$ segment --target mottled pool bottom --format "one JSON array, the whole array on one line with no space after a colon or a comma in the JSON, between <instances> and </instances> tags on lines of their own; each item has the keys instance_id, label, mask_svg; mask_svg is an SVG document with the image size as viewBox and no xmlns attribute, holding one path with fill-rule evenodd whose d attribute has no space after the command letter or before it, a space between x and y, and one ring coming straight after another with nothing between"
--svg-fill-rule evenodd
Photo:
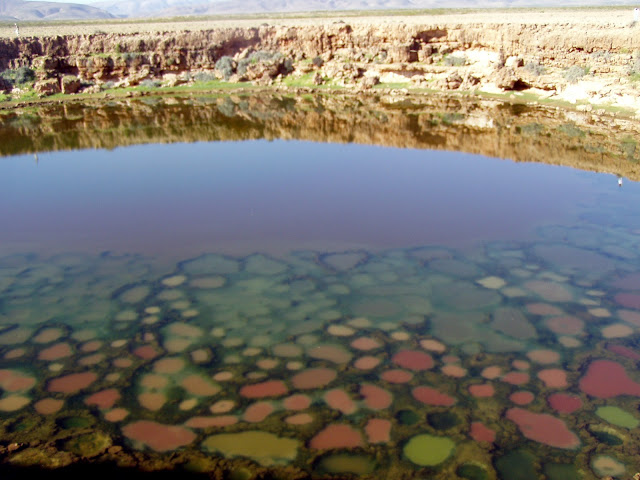
<instances>
[{"instance_id":1,"label":"mottled pool bottom","mask_svg":"<svg viewBox=\"0 0 640 480\"><path fill-rule=\"evenodd\" d=\"M298 251L280 259L257 253L240 258L208 253L179 262L172 271L157 274L148 258L132 255L14 255L0 259L1 322L0 341L0 411L2 439L23 445L3 459L15 465L65 465L81 459L113 460L132 451L169 455L178 451L180 462L194 461L202 470L222 468L250 477L266 470L277 470L284 478L345 476L349 474L369 478L538 479L630 477L638 470L640 378L637 374L640 291L639 232L632 229L552 226L539 229L537 242L486 243L465 254L438 245L373 252L359 250L340 252Z\"/></svg>"}]
</instances>

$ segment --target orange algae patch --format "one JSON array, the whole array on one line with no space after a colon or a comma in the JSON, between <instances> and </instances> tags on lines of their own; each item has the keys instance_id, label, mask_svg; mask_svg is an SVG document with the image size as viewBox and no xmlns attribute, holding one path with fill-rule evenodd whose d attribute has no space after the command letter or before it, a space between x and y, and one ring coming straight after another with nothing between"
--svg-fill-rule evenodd
<instances>
[{"instance_id":1,"label":"orange algae patch","mask_svg":"<svg viewBox=\"0 0 640 480\"><path fill-rule=\"evenodd\" d=\"M481 373L481 376L486 379L490 380L498 378L502 375L502 368L498 366L490 366L484 368Z\"/></svg>"},{"instance_id":2,"label":"orange algae patch","mask_svg":"<svg viewBox=\"0 0 640 480\"><path fill-rule=\"evenodd\" d=\"M189 444L195 440L196 436L191 430L183 427L166 425L151 421L146 421L142 420L126 425L122 429L125 436L131 440L141 443L151 448L152 450L160 452L170 451Z\"/></svg>"},{"instance_id":3,"label":"orange algae patch","mask_svg":"<svg viewBox=\"0 0 640 480\"><path fill-rule=\"evenodd\" d=\"M373 369L378 366L382 362L379 358L371 356L365 356L357 359L354 363L354 367L360 370L369 370Z\"/></svg>"},{"instance_id":4,"label":"orange algae patch","mask_svg":"<svg viewBox=\"0 0 640 480\"><path fill-rule=\"evenodd\" d=\"M165 395L161 393L151 392L146 392L138 395L138 401L140 405L147 409L152 411L156 411L162 408L166 401Z\"/></svg>"},{"instance_id":5,"label":"orange algae patch","mask_svg":"<svg viewBox=\"0 0 640 480\"><path fill-rule=\"evenodd\" d=\"M446 346L442 342L432 339L424 339L420 341L420 346L426 350L438 353L442 353L446 351Z\"/></svg>"},{"instance_id":6,"label":"orange algae patch","mask_svg":"<svg viewBox=\"0 0 640 480\"><path fill-rule=\"evenodd\" d=\"M584 328L584 322L579 318L571 316L562 316L560 317L555 317L547 319L545 323L548 328L555 333L561 335L578 335L582 333Z\"/></svg>"},{"instance_id":7,"label":"orange algae patch","mask_svg":"<svg viewBox=\"0 0 640 480\"><path fill-rule=\"evenodd\" d=\"M49 381L48 390L50 392L67 393L66 394L76 393L88 387L98 379L98 375L93 372L86 372L82 373L78 373L56 378Z\"/></svg>"},{"instance_id":8,"label":"orange algae patch","mask_svg":"<svg viewBox=\"0 0 640 480\"><path fill-rule=\"evenodd\" d=\"M216 394L220 391L220 387L211 383L206 379L198 375L191 375L184 378L181 382L181 386L188 392L194 395L201 396L212 396Z\"/></svg>"},{"instance_id":9,"label":"orange algae patch","mask_svg":"<svg viewBox=\"0 0 640 480\"><path fill-rule=\"evenodd\" d=\"M458 365L450 364L446 364L441 369L442 373L448 376L455 378L460 378L464 377L467 373L466 369Z\"/></svg>"},{"instance_id":10,"label":"orange algae patch","mask_svg":"<svg viewBox=\"0 0 640 480\"><path fill-rule=\"evenodd\" d=\"M524 360L512 360L512 365L515 369L520 370L528 370L530 367L530 363Z\"/></svg>"},{"instance_id":11,"label":"orange algae patch","mask_svg":"<svg viewBox=\"0 0 640 480\"><path fill-rule=\"evenodd\" d=\"M470 431L469 435L477 442L487 442L491 443L495 441L496 435L495 431L487 427L481 422L472 422Z\"/></svg>"},{"instance_id":12,"label":"orange algae patch","mask_svg":"<svg viewBox=\"0 0 640 480\"><path fill-rule=\"evenodd\" d=\"M8 360L20 358L26 354L27 350L24 348L16 348L7 352L4 356L4 358Z\"/></svg>"},{"instance_id":13,"label":"orange algae patch","mask_svg":"<svg viewBox=\"0 0 640 480\"><path fill-rule=\"evenodd\" d=\"M305 413L302 413L294 415L285 418L285 423L292 425L305 425L313 422L313 417L309 414Z\"/></svg>"},{"instance_id":14,"label":"orange algae patch","mask_svg":"<svg viewBox=\"0 0 640 480\"><path fill-rule=\"evenodd\" d=\"M344 390L340 389L334 389L325 393L324 398L325 402L333 409L337 410L344 414L351 414L357 411L358 408L351 398Z\"/></svg>"},{"instance_id":15,"label":"orange algae patch","mask_svg":"<svg viewBox=\"0 0 640 480\"><path fill-rule=\"evenodd\" d=\"M373 410L387 409L392 404L393 398L392 394L386 390L377 386L370 384L363 384L360 389L360 394L364 397L364 401L367 407Z\"/></svg>"},{"instance_id":16,"label":"orange algae patch","mask_svg":"<svg viewBox=\"0 0 640 480\"><path fill-rule=\"evenodd\" d=\"M87 353L91 353L96 351L99 350L102 345L102 342L97 340L93 340L95 341L90 341L84 344L80 348L82 352Z\"/></svg>"},{"instance_id":17,"label":"orange algae patch","mask_svg":"<svg viewBox=\"0 0 640 480\"><path fill-rule=\"evenodd\" d=\"M93 405L97 406L102 409L110 409L121 397L120 393L115 389L108 389L96 393L90 396L85 399L85 404L89 405Z\"/></svg>"},{"instance_id":18,"label":"orange algae patch","mask_svg":"<svg viewBox=\"0 0 640 480\"><path fill-rule=\"evenodd\" d=\"M312 401L310 397L306 395L302 394L297 394L286 398L283 401L283 406L288 410L297 411L306 409L310 406Z\"/></svg>"},{"instance_id":19,"label":"orange algae patch","mask_svg":"<svg viewBox=\"0 0 640 480\"><path fill-rule=\"evenodd\" d=\"M155 374L145 374L140 381L140 385L145 388L152 389L163 389L168 385L169 381L167 377Z\"/></svg>"},{"instance_id":20,"label":"orange algae patch","mask_svg":"<svg viewBox=\"0 0 640 480\"><path fill-rule=\"evenodd\" d=\"M352 359L352 354L339 345L319 345L309 349L307 352L308 356L312 358L329 361L338 364L348 363Z\"/></svg>"},{"instance_id":21,"label":"orange algae patch","mask_svg":"<svg viewBox=\"0 0 640 480\"><path fill-rule=\"evenodd\" d=\"M234 376L232 372L228 371L222 371L215 374L214 374L212 378L217 381L227 381L231 380Z\"/></svg>"},{"instance_id":22,"label":"orange algae patch","mask_svg":"<svg viewBox=\"0 0 640 480\"><path fill-rule=\"evenodd\" d=\"M318 368L314 369L305 370L293 376L291 380L293 385L296 389L311 389L323 387L330 383L337 377L337 373L335 370L323 368Z\"/></svg>"},{"instance_id":23,"label":"orange algae patch","mask_svg":"<svg viewBox=\"0 0 640 480\"><path fill-rule=\"evenodd\" d=\"M219 413L226 413L232 410L235 406L235 402L232 400L220 400L210 406L209 410L214 414Z\"/></svg>"},{"instance_id":24,"label":"orange algae patch","mask_svg":"<svg viewBox=\"0 0 640 480\"><path fill-rule=\"evenodd\" d=\"M118 358L113 360L113 365L118 368L127 368L133 365L133 361L131 359L127 358Z\"/></svg>"},{"instance_id":25,"label":"orange algae patch","mask_svg":"<svg viewBox=\"0 0 640 480\"><path fill-rule=\"evenodd\" d=\"M548 304L542 303L534 303L526 305L526 308L529 313L536 315L546 316L549 315L561 315L563 311L554 306Z\"/></svg>"},{"instance_id":26,"label":"orange algae patch","mask_svg":"<svg viewBox=\"0 0 640 480\"><path fill-rule=\"evenodd\" d=\"M330 424L312 438L309 443L310 448L317 449L355 448L364 446L364 441L361 433L349 425L339 424Z\"/></svg>"},{"instance_id":27,"label":"orange algae patch","mask_svg":"<svg viewBox=\"0 0 640 480\"><path fill-rule=\"evenodd\" d=\"M38 356L38 360L52 361L71 356L73 353L71 346L67 343L59 343L41 351Z\"/></svg>"},{"instance_id":28,"label":"orange algae patch","mask_svg":"<svg viewBox=\"0 0 640 480\"><path fill-rule=\"evenodd\" d=\"M369 337L361 337L356 339L351 342L351 347L355 348L355 349L363 351L367 351L379 348L383 345L381 342L373 338Z\"/></svg>"},{"instance_id":29,"label":"orange algae patch","mask_svg":"<svg viewBox=\"0 0 640 480\"><path fill-rule=\"evenodd\" d=\"M217 428L229 426L233 425L238 423L238 418L233 415L222 415L224 416L204 417L205 416L194 417L188 420L184 425L191 428L210 428L212 427Z\"/></svg>"},{"instance_id":30,"label":"orange algae patch","mask_svg":"<svg viewBox=\"0 0 640 480\"><path fill-rule=\"evenodd\" d=\"M133 351L133 354L140 358L147 360L153 359L162 353L154 347L150 345L145 345L137 348Z\"/></svg>"},{"instance_id":31,"label":"orange algae patch","mask_svg":"<svg viewBox=\"0 0 640 480\"><path fill-rule=\"evenodd\" d=\"M256 398L275 397L284 395L289 392L287 386L281 380L272 380L256 384L243 386L240 390L240 395L246 398Z\"/></svg>"},{"instance_id":32,"label":"orange algae patch","mask_svg":"<svg viewBox=\"0 0 640 480\"><path fill-rule=\"evenodd\" d=\"M544 382L545 386L548 388L566 388L568 385L566 371L559 369L547 369L539 371L537 375L540 380Z\"/></svg>"},{"instance_id":33,"label":"orange algae patch","mask_svg":"<svg viewBox=\"0 0 640 480\"><path fill-rule=\"evenodd\" d=\"M260 401L262 402L257 402L249 406L245 411L243 418L246 422L255 423L261 422L267 417L275 411L274 406L269 402Z\"/></svg>"},{"instance_id":34,"label":"orange algae patch","mask_svg":"<svg viewBox=\"0 0 640 480\"><path fill-rule=\"evenodd\" d=\"M421 386L413 389L412 394L415 399L427 405L442 406L450 406L456 403L456 399L431 387L425 386Z\"/></svg>"},{"instance_id":35,"label":"orange algae patch","mask_svg":"<svg viewBox=\"0 0 640 480\"><path fill-rule=\"evenodd\" d=\"M433 367L434 362L431 356L424 352L412 350L404 350L395 354L392 358L392 362L400 367L415 371L420 371L427 370Z\"/></svg>"},{"instance_id":36,"label":"orange algae patch","mask_svg":"<svg viewBox=\"0 0 640 480\"><path fill-rule=\"evenodd\" d=\"M370 443L386 443L390 441L391 421L384 419L375 419L375 418L368 421L365 427L365 432L367 436Z\"/></svg>"},{"instance_id":37,"label":"orange algae patch","mask_svg":"<svg viewBox=\"0 0 640 480\"><path fill-rule=\"evenodd\" d=\"M83 358L78 361L78 364L84 366L88 366L95 365L103 361L105 357L105 355L101 353L99 353L92 355L83 357Z\"/></svg>"},{"instance_id":38,"label":"orange algae patch","mask_svg":"<svg viewBox=\"0 0 640 480\"><path fill-rule=\"evenodd\" d=\"M28 376L18 371L2 369L4 370L0 370L0 387L6 391L14 393L13 392L25 391L34 387L36 383L36 378Z\"/></svg>"},{"instance_id":39,"label":"orange algae patch","mask_svg":"<svg viewBox=\"0 0 640 480\"><path fill-rule=\"evenodd\" d=\"M18 410L24 407L30 403L32 399L19 395L11 395L0 399L0 411L9 412L13 412Z\"/></svg>"},{"instance_id":40,"label":"orange algae patch","mask_svg":"<svg viewBox=\"0 0 640 480\"><path fill-rule=\"evenodd\" d=\"M385 371L380 375L381 379L389 383L398 384L402 384L410 382L413 378L413 374L408 371L397 369Z\"/></svg>"},{"instance_id":41,"label":"orange algae patch","mask_svg":"<svg viewBox=\"0 0 640 480\"><path fill-rule=\"evenodd\" d=\"M63 407L65 401L51 398L47 398L38 401L34 405L36 412L43 415L48 415L56 413Z\"/></svg>"},{"instance_id":42,"label":"orange algae patch","mask_svg":"<svg viewBox=\"0 0 640 480\"><path fill-rule=\"evenodd\" d=\"M527 438L556 448L571 449L577 448L580 444L579 438L567 428L566 424L561 420L548 414L541 414L535 413L519 408L510 408L506 414L506 418L516 423L522 434Z\"/></svg>"},{"instance_id":43,"label":"orange algae patch","mask_svg":"<svg viewBox=\"0 0 640 480\"><path fill-rule=\"evenodd\" d=\"M129 413L127 409L121 408L118 408L107 411L104 415L105 420L111 422L119 422L123 420L127 417Z\"/></svg>"},{"instance_id":44,"label":"orange algae patch","mask_svg":"<svg viewBox=\"0 0 640 480\"><path fill-rule=\"evenodd\" d=\"M514 385L521 385L529 382L530 378L529 374L524 372L510 372L502 377L502 381Z\"/></svg>"},{"instance_id":45,"label":"orange algae patch","mask_svg":"<svg viewBox=\"0 0 640 480\"><path fill-rule=\"evenodd\" d=\"M48 343L58 340L63 335L63 331L59 328L49 328L43 330L32 339L33 342L41 344Z\"/></svg>"},{"instance_id":46,"label":"orange algae patch","mask_svg":"<svg viewBox=\"0 0 640 480\"><path fill-rule=\"evenodd\" d=\"M509 397L510 401L516 404L521 406L530 404L534 399L534 394L528 391L518 391L513 393Z\"/></svg>"},{"instance_id":47,"label":"orange algae patch","mask_svg":"<svg viewBox=\"0 0 640 480\"><path fill-rule=\"evenodd\" d=\"M182 358L176 357L170 357L161 359L155 362L153 368L155 372L163 374L172 374L180 372L185 366L185 362Z\"/></svg>"},{"instance_id":48,"label":"orange algae patch","mask_svg":"<svg viewBox=\"0 0 640 480\"><path fill-rule=\"evenodd\" d=\"M527 357L532 361L539 364L551 364L559 362L560 358L560 354L556 351L550 350L540 349L542 350L533 350L527 353Z\"/></svg>"},{"instance_id":49,"label":"orange algae patch","mask_svg":"<svg viewBox=\"0 0 640 480\"><path fill-rule=\"evenodd\" d=\"M489 384L478 384L476 385L471 385L468 389L472 396L479 398L487 398L491 397L495 394L495 390L493 386Z\"/></svg>"}]
</instances>

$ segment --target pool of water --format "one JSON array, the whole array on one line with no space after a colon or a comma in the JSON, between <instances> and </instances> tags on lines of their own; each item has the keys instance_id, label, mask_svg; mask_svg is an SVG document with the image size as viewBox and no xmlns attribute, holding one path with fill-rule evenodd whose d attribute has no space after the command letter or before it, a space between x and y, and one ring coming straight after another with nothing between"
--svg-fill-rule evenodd
<instances>
[{"instance_id":1,"label":"pool of water","mask_svg":"<svg viewBox=\"0 0 640 480\"><path fill-rule=\"evenodd\" d=\"M457 152L284 140L147 145L9 156L0 161L0 438L19 447L2 455L12 465L66 466L81 459L130 465L189 468L248 479L271 472L282 478L313 477L515 479L630 478L638 469L640 381L637 371L640 318L640 187L631 181L619 188L615 176L539 164L519 163Z\"/></svg>"}]
</instances>

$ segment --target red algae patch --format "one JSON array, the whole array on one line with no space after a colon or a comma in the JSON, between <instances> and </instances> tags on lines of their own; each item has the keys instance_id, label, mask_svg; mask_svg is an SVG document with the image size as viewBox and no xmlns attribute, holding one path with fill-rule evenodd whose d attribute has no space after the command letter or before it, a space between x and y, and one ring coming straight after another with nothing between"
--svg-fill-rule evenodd
<instances>
[{"instance_id":1,"label":"red algae patch","mask_svg":"<svg viewBox=\"0 0 640 480\"><path fill-rule=\"evenodd\" d=\"M364 446L364 441L362 435L359 431L348 425L340 424L330 424L312 438L309 443L310 448L317 449L355 448Z\"/></svg>"},{"instance_id":2,"label":"red algae patch","mask_svg":"<svg viewBox=\"0 0 640 480\"><path fill-rule=\"evenodd\" d=\"M626 371L623 366L616 362L608 360L596 360L590 364L586 373L581 379L579 383L580 389L585 393L593 397L606 399L626 394L640 397L640 385L629 378Z\"/></svg>"},{"instance_id":3,"label":"red algae patch","mask_svg":"<svg viewBox=\"0 0 640 480\"><path fill-rule=\"evenodd\" d=\"M524 372L509 372L500 379L507 383L514 385L521 385L529 382L530 378L529 374Z\"/></svg>"},{"instance_id":4,"label":"red algae patch","mask_svg":"<svg viewBox=\"0 0 640 480\"><path fill-rule=\"evenodd\" d=\"M255 398L276 397L284 395L288 393L288 389L284 382L277 380L272 380L256 384L248 385L243 386L240 390L240 395L246 398Z\"/></svg>"},{"instance_id":5,"label":"red algae patch","mask_svg":"<svg viewBox=\"0 0 640 480\"><path fill-rule=\"evenodd\" d=\"M517 405L523 406L531 403L535 398L532 392L526 391L518 391L513 393L509 396L509 400Z\"/></svg>"},{"instance_id":6,"label":"red algae patch","mask_svg":"<svg viewBox=\"0 0 640 480\"><path fill-rule=\"evenodd\" d=\"M524 286L538 295L548 302L568 302L572 300L573 296L569 290L564 286L558 283L538 280L534 280L526 283Z\"/></svg>"},{"instance_id":7,"label":"red algae patch","mask_svg":"<svg viewBox=\"0 0 640 480\"><path fill-rule=\"evenodd\" d=\"M496 436L496 432L493 430L487 427L481 422L472 422L469 434L472 439L478 442L485 442L494 443Z\"/></svg>"},{"instance_id":8,"label":"red algae patch","mask_svg":"<svg viewBox=\"0 0 640 480\"><path fill-rule=\"evenodd\" d=\"M475 385L471 385L468 389L471 395L477 398L487 398L492 397L495 393L494 387L490 384L479 384Z\"/></svg>"},{"instance_id":9,"label":"red algae patch","mask_svg":"<svg viewBox=\"0 0 640 480\"><path fill-rule=\"evenodd\" d=\"M48 415L56 413L63 407L65 401L51 398L47 398L40 400L33 405L37 413L44 415Z\"/></svg>"},{"instance_id":10,"label":"red algae patch","mask_svg":"<svg viewBox=\"0 0 640 480\"><path fill-rule=\"evenodd\" d=\"M548 414L543 414L535 413L519 408L510 408L506 414L506 418L516 423L522 434L527 438L553 447L565 449L576 449L580 444L580 440L574 433L567 428L565 422Z\"/></svg>"},{"instance_id":11,"label":"red algae patch","mask_svg":"<svg viewBox=\"0 0 640 480\"><path fill-rule=\"evenodd\" d=\"M392 394L383 388L370 384L363 384L360 388L360 393L364 398L364 402L369 409L376 410L386 409L392 404L393 398Z\"/></svg>"},{"instance_id":12,"label":"red algae patch","mask_svg":"<svg viewBox=\"0 0 640 480\"><path fill-rule=\"evenodd\" d=\"M631 311L627 310L618 310L618 316L624 321L635 326L640 327L640 312Z\"/></svg>"},{"instance_id":13,"label":"red algae patch","mask_svg":"<svg viewBox=\"0 0 640 480\"><path fill-rule=\"evenodd\" d=\"M515 369L523 371L528 370L529 370L530 366L530 363L524 360L521 360L517 359L512 361L512 365Z\"/></svg>"},{"instance_id":14,"label":"red algae patch","mask_svg":"<svg viewBox=\"0 0 640 480\"><path fill-rule=\"evenodd\" d=\"M456 399L431 387L423 386L413 388L412 394L415 399L427 405L442 406L451 406L456 403Z\"/></svg>"},{"instance_id":15,"label":"red algae patch","mask_svg":"<svg viewBox=\"0 0 640 480\"><path fill-rule=\"evenodd\" d=\"M568 385L566 371L559 369L546 369L538 372L537 377L544 383L547 388L566 388Z\"/></svg>"},{"instance_id":16,"label":"red algae patch","mask_svg":"<svg viewBox=\"0 0 640 480\"><path fill-rule=\"evenodd\" d=\"M302 394L297 394L286 398L283 401L283 405L285 409L295 411L305 410L311 405L312 401L310 397L306 395Z\"/></svg>"},{"instance_id":17,"label":"red algae patch","mask_svg":"<svg viewBox=\"0 0 640 480\"><path fill-rule=\"evenodd\" d=\"M628 347L621 345L607 345L607 350L629 359L636 361L640 360L640 354Z\"/></svg>"},{"instance_id":18,"label":"red algae patch","mask_svg":"<svg viewBox=\"0 0 640 480\"><path fill-rule=\"evenodd\" d=\"M120 368L127 368L133 365L133 361L131 359L127 358L115 358L112 363L115 367Z\"/></svg>"},{"instance_id":19,"label":"red algae patch","mask_svg":"<svg viewBox=\"0 0 640 480\"><path fill-rule=\"evenodd\" d=\"M0 371L0 387L6 391L14 393L15 392L25 391L34 387L36 383L36 379L34 377L28 376L18 371L4 369Z\"/></svg>"},{"instance_id":20,"label":"red algae patch","mask_svg":"<svg viewBox=\"0 0 640 480\"><path fill-rule=\"evenodd\" d=\"M405 370L396 369L392 370L388 370L382 373L380 376L381 379L389 383L396 384L402 384L410 382L413 378L413 374Z\"/></svg>"},{"instance_id":21,"label":"red algae patch","mask_svg":"<svg viewBox=\"0 0 640 480\"><path fill-rule=\"evenodd\" d=\"M583 333L584 323L581 319L573 316L559 316L557 317L550 318L545 321L545 325L553 332L560 335L578 335Z\"/></svg>"},{"instance_id":22,"label":"red algae patch","mask_svg":"<svg viewBox=\"0 0 640 480\"><path fill-rule=\"evenodd\" d=\"M73 353L71 346L67 343L59 343L52 346L41 351L38 356L38 360L52 361L71 356Z\"/></svg>"},{"instance_id":23,"label":"red algae patch","mask_svg":"<svg viewBox=\"0 0 640 480\"><path fill-rule=\"evenodd\" d=\"M149 360L155 358L160 355L161 352L154 347L150 345L146 345L136 348L133 352L134 355L145 360Z\"/></svg>"},{"instance_id":24,"label":"red algae patch","mask_svg":"<svg viewBox=\"0 0 640 480\"><path fill-rule=\"evenodd\" d=\"M640 310L640 294L628 293L618 293L614 298L615 302L624 307L633 309Z\"/></svg>"},{"instance_id":25,"label":"red algae patch","mask_svg":"<svg viewBox=\"0 0 640 480\"><path fill-rule=\"evenodd\" d=\"M91 353L95 352L100 349L102 345L101 341L94 340L84 343L80 348L82 352L87 353Z\"/></svg>"},{"instance_id":26,"label":"red algae patch","mask_svg":"<svg viewBox=\"0 0 640 480\"><path fill-rule=\"evenodd\" d=\"M341 346L337 345L319 345L311 348L307 351L308 356L315 359L324 360L339 364L347 363L352 359L352 354Z\"/></svg>"},{"instance_id":27,"label":"red algae patch","mask_svg":"<svg viewBox=\"0 0 640 480\"><path fill-rule=\"evenodd\" d=\"M48 387L48 391L69 394L76 393L88 387L98 379L98 375L93 372L80 373L72 374L56 378L49 381Z\"/></svg>"},{"instance_id":28,"label":"red algae patch","mask_svg":"<svg viewBox=\"0 0 640 480\"><path fill-rule=\"evenodd\" d=\"M191 430L183 427L166 425L151 421L146 421L142 420L126 425L122 429L125 436L131 440L147 446L153 450L159 452L171 451L191 443L195 440L196 436Z\"/></svg>"},{"instance_id":29,"label":"red algae patch","mask_svg":"<svg viewBox=\"0 0 640 480\"><path fill-rule=\"evenodd\" d=\"M433 358L425 352L412 350L402 350L394 355L392 358L392 362L397 365L408 370L419 371L428 370L434 366Z\"/></svg>"},{"instance_id":30,"label":"red algae patch","mask_svg":"<svg viewBox=\"0 0 640 480\"><path fill-rule=\"evenodd\" d=\"M220 387L212 383L207 379L199 375L189 375L181 381L180 385L188 392L194 395L201 396L212 396L216 394L220 391Z\"/></svg>"},{"instance_id":31,"label":"red algae patch","mask_svg":"<svg viewBox=\"0 0 640 480\"><path fill-rule=\"evenodd\" d=\"M275 410L274 406L269 402L261 401L253 404L248 407L245 411L243 416L243 420L252 423L256 423L261 422L267 417L272 414Z\"/></svg>"},{"instance_id":32,"label":"red algae patch","mask_svg":"<svg viewBox=\"0 0 640 480\"><path fill-rule=\"evenodd\" d=\"M285 418L285 423L292 425L305 425L313 422L313 417L309 414L305 413L302 413L294 415Z\"/></svg>"},{"instance_id":33,"label":"red algae patch","mask_svg":"<svg viewBox=\"0 0 640 480\"><path fill-rule=\"evenodd\" d=\"M355 349L363 351L367 351L377 349L381 347L382 343L374 338L366 337L361 337L356 339L351 342L351 347Z\"/></svg>"},{"instance_id":34,"label":"red algae patch","mask_svg":"<svg viewBox=\"0 0 640 480\"><path fill-rule=\"evenodd\" d=\"M123 408L116 408L111 410L110 410L104 414L105 420L111 422L121 422L129 415L129 411Z\"/></svg>"},{"instance_id":35,"label":"red algae patch","mask_svg":"<svg viewBox=\"0 0 640 480\"><path fill-rule=\"evenodd\" d=\"M371 443L375 444L378 443L388 443L390 440L390 434L392 425L390 421L385 419L379 419L373 418L368 421L364 429L370 444Z\"/></svg>"},{"instance_id":36,"label":"red algae patch","mask_svg":"<svg viewBox=\"0 0 640 480\"><path fill-rule=\"evenodd\" d=\"M564 414L572 413L576 411L582 407L582 400L578 397L574 395L567 394L561 393L556 393L549 396L547 400L549 404L553 409L559 413Z\"/></svg>"},{"instance_id":37,"label":"red algae patch","mask_svg":"<svg viewBox=\"0 0 640 480\"><path fill-rule=\"evenodd\" d=\"M534 303L526 305L526 308L529 313L536 315L546 316L549 315L561 315L562 311L556 307L548 304L542 303Z\"/></svg>"},{"instance_id":38,"label":"red algae patch","mask_svg":"<svg viewBox=\"0 0 640 480\"><path fill-rule=\"evenodd\" d=\"M190 428L217 428L229 426L233 425L238 423L238 418L233 415L222 415L224 416L204 417L202 416L190 418L184 425Z\"/></svg>"},{"instance_id":39,"label":"red algae patch","mask_svg":"<svg viewBox=\"0 0 640 480\"><path fill-rule=\"evenodd\" d=\"M337 373L335 370L323 368L318 368L312 369L305 370L293 376L291 380L293 385L296 389L311 389L323 387L330 383L337 377Z\"/></svg>"},{"instance_id":40,"label":"red algae patch","mask_svg":"<svg viewBox=\"0 0 640 480\"><path fill-rule=\"evenodd\" d=\"M340 389L333 389L325 393L323 397L325 401L332 409L337 410L344 414L351 414L356 412L358 408L351 398L344 390Z\"/></svg>"},{"instance_id":41,"label":"red algae patch","mask_svg":"<svg viewBox=\"0 0 640 480\"><path fill-rule=\"evenodd\" d=\"M354 363L354 367L360 370L370 370L375 368L382 362L379 358L371 356L365 356L357 359Z\"/></svg>"},{"instance_id":42,"label":"red algae patch","mask_svg":"<svg viewBox=\"0 0 640 480\"><path fill-rule=\"evenodd\" d=\"M93 405L97 406L102 409L110 409L121 397L120 393L115 389L108 389L96 393L90 396L85 399L85 405Z\"/></svg>"},{"instance_id":43,"label":"red algae patch","mask_svg":"<svg viewBox=\"0 0 640 480\"><path fill-rule=\"evenodd\" d=\"M167 374L174 374L182 371L185 366L185 362L182 358L176 357L170 357L168 358L164 358L159 360L154 363L153 368L156 373Z\"/></svg>"},{"instance_id":44,"label":"red algae patch","mask_svg":"<svg viewBox=\"0 0 640 480\"><path fill-rule=\"evenodd\" d=\"M535 363L546 365L549 364L558 363L560 360L560 355L558 352L551 350L541 349L539 350L533 350L528 352L527 355L528 358Z\"/></svg>"}]
</instances>

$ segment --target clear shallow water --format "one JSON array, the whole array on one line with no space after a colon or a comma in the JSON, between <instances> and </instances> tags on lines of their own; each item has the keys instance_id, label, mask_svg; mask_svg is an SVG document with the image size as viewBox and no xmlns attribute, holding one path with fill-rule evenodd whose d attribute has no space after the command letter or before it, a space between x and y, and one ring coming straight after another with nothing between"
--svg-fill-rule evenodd
<instances>
[{"instance_id":1,"label":"clear shallow water","mask_svg":"<svg viewBox=\"0 0 640 480\"><path fill-rule=\"evenodd\" d=\"M615 177L541 165L523 164L456 153L281 141L254 141L140 146L104 151L81 151L5 158L0 163L0 316L0 409L3 439L20 442L51 441L61 459L76 456L118 461L132 449L152 454L179 451L180 457L165 462L191 462L206 470L211 456L232 460L217 469L292 469L314 476L349 473L371 477L444 478L587 478L633 475L639 467L637 458L640 386L636 371L640 300L638 186L630 181L618 189ZM33 446L15 454L14 463L46 462Z\"/></svg>"}]
</instances>

